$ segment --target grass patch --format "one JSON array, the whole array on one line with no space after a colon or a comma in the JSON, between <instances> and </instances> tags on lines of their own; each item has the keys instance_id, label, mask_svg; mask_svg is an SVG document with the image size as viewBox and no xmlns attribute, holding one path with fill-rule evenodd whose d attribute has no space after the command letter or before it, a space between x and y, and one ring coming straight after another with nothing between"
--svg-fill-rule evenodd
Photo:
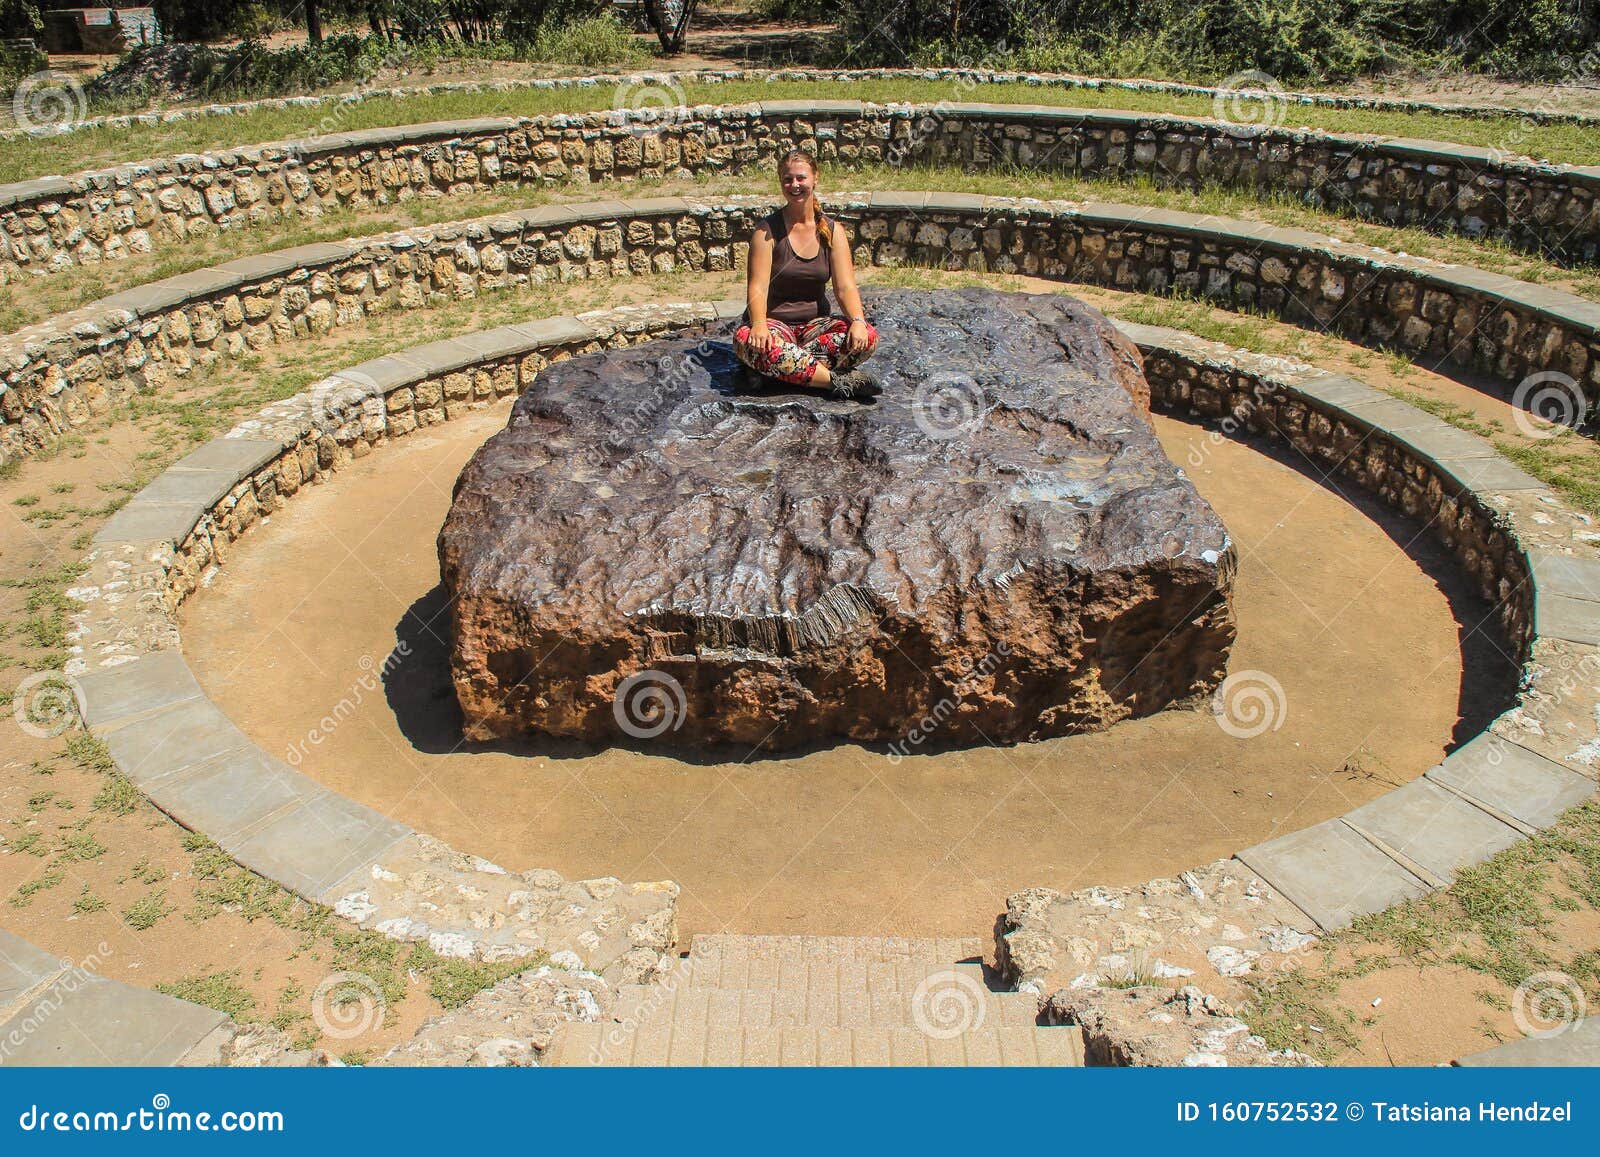
<instances>
[{"instance_id":1,"label":"grass patch","mask_svg":"<svg viewBox=\"0 0 1600 1157\"><path fill-rule=\"evenodd\" d=\"M123 911L123 920L134 930L148 930L175 909L168 901L164 890L156 890L140 898Z\"/></svg>"},{"instance_id":2,"label":"grass patch","mask_svg":"<svg viewBox=\"0 0 1600 1157\"><path fill-rule=\"evenodd\" d=\"M21 884L9 901L11 906L21 908L29 906L38 893L58 886L65 879L64 872L52 865L39 875Z\"/></svg>"},{"instance_id":3,"label":"grass patch","mask_svg":"<svg viewBox=\"0 0 1600 1157\"><path fill-rule=\"evenodd\" d=\"M85 885L73 904L74 912L86 915L103 911L107 906L105 900L92 892L89 886Z\"/></svg>"},{"instance_id":4,"label":"grass patch","mask_svg":"<svg viewBox=\"0 0 1600 1157\"><path fill-rule=\"evenodd\" d=\"M237 971L183 976L175 981L155 984L155 990L164 994L225 1013L236 1021L244 1019L256 1006L255 998L236 981Z\"/></svg>"}]
</instances>

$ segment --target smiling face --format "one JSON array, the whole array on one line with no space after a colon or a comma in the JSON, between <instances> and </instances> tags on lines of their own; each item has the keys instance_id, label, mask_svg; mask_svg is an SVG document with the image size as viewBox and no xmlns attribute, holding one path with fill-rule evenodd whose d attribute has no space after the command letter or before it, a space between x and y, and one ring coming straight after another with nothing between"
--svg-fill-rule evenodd
<instances>
[{"instance_id":1,"label":"smiling face","mask_svg":"<svg viewBox=\"0 0 1600 1157\"><path fill-rule=\"evenodd\" d=\"M782 168L780 175L780 185L787 201L792 204L800 204L808 201L815 191L817 174L807 162L798 158L787 162Z\"/></svg>"}]
</instances>

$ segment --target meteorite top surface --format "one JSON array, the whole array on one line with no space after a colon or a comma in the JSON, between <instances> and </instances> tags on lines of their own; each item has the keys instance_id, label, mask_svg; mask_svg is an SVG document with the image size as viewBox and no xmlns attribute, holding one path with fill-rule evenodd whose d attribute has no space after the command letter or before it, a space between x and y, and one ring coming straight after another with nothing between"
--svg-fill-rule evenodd
<instances>
[{"instance_id":1,"label":"meteorite top surface","mask_svg":"<svg viewBox=\"0 0 1600 1157\"><path fill-rule=\"evenodd\" d=\"M495 666L494 649L544 638L594 650L589 668L639 669L663 658L739 654L754 659L828 648L862 619L920 621L918 651L957 637L974 646L1008 631L973 619L975 591L1004 592L1020 579L1058 591L1105 575L1183 572L1202 589L1226 588L1233 559L1223 524L1161 448L1147 419L1148 395L1138 351L1094 309L1066 296L966 291L868 291L865 303L881 338L869 366L884 392L869 402L832 399L812 390L753 389L731 355L731 323L699 336L657 341L553 363L517 402L507 428L484 444L463 473L439 543L443 581L457 601L457 685L466 706L463 616L493 604L486 637L469 640L481 672Z\"/></svg>"}]
</instances>

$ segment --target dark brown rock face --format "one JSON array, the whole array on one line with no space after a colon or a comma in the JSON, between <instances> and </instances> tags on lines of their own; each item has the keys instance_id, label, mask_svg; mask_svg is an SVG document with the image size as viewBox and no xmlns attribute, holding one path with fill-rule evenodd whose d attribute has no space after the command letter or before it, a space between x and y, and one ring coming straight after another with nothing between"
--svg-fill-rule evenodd
<instances>
[{"instance_id":1,"label":"dark brown rock face","mask_svg":"<svg viewBox=\"0 0 1600 1157\"><path fill-rule=\"evenodd\" d=\"M1235 628L1230 597L1235 558L1222 522L1163 452L1146 419L1148 397L1138 353L1098 312L1067 297L974 290L869 292L866 305L881 335L871 363L885 390L874 402L837 401L811 391L753 392L742 382L723 331L571 359L548 368L464 470L438 544L443 582L453 601L453 677L471 740L539 732L600 742L631 737L681 744L736 743L776 750L835 737L890 741L899 754L930 744L1009 742L1095 729L1208 695L1222 679Z\"/></svg>"}]
</instances>

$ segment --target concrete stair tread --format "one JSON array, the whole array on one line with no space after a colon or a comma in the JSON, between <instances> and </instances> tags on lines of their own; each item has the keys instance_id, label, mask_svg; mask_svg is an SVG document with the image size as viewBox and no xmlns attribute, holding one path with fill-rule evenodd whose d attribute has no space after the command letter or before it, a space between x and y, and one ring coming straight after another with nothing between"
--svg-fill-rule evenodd
<instances>
[{"instance_id":1,"label":"concrete stair tread","mask_svg":"<svg viewBox=\"0 0 1600 1157\"><path fill-rule=\"evenodd\" d=\"M972 958L981 959L986 946L979 938L934 938L750 935L722 933L700 933L692 939L691 958L708 959L712 957L739 956L747 959L767 957L830 958L837 960L882 961L912 959L951 963Z\"/></svg>"},{"instance_id":2,"label":"concrete stair tread","mask_svg":"<svg viewBox=\"0 0 1600 1157\"><path fill-rule=\"evenodd\" d=\"M1082 1034L1076 1027L987 1027L948 1038L936 1038L916 1028L835 1028L793 1027L711 1030L696 1026L645 1025L630 1033L621 1024L572 1022L562 1027L545 1058L546 1065L570 1067L598 1066L787 1067L837 1066L982 1067L1078 1067L1083 1065Z\"/></svg>"},{"instance_id":3,"label":"concrete stair tread","mask_svg":"<svg viewBox=\"0 0 1600 1157\"><path fill-rule=\"evenodd\" d=\"M726 956L692 957L676 966L664 980L678 987L699 988L867 991L913 990L926 979L946 974L968 977L982 987L984 974L982 966L976 962L960 963L950 958L903 958L883 960L786 955L745 957L731 954Z\"/></svg>"},{"instance_id":4,"label":"concrete stair tread","mask_svg":"<svg viewBox=\"0 0 1600 1157\"><path fill-rule=\"evenodd\" d=\"M627 986L620 989L612 1020L633 1025L665 1023L723 1028L771 1028L801 1026L825 1028L916 1027L919 1007L925 1020L937 1015L940 987L934 985L919 996L917 988L852 989L831 987L759 988L683 987L672 989L660 984ZM950 1013L992 1027L1029 1027L1037 1023L1039 1004L1034 995L1009 992L992 992L973 984L955 994Z\"/></svg>"}]
</instances>

